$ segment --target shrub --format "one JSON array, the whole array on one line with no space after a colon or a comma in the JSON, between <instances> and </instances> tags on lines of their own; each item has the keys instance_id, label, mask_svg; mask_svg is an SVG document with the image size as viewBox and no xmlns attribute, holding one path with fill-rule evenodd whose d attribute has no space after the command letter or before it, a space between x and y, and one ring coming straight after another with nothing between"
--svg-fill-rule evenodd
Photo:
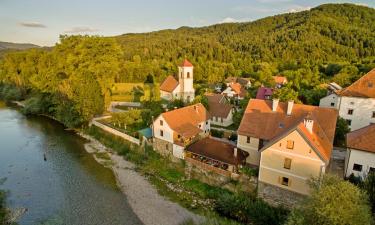
<instances>
[{"instance_id":1,"label":"shrub","mask_svg":"<svg viewBox=\"0 0 375 225\"><path fill-rule=\"evenodd\" d=\"M211 135L215 137L222 138L224 136L224 132L219 130L212 129L211 131Z\"/></svg>"}]
</instances>

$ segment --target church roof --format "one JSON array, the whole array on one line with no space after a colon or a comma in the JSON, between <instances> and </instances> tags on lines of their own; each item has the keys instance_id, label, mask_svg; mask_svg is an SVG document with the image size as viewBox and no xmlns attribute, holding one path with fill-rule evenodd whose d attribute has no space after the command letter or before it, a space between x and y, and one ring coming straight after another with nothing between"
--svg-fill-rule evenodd
<instances>
[{"instance_id":1,"label":"church roof","mask_svg":"<svg viewBox=\"0 0 375 225\"><path fill-rule=\"evenodd\" d=\"M350 86L337 92L338 95L343 96L354 97L371 98L375 98L375 68L368 73L364 75Z\"/></svg>"},{"instance_id":2,"label":"church roof","mask_svg":"<svg viewBox=\"0 0 375 225\"><path fill-rule=\"evenodd\" d=\"M193 67L192 63L186 59L185 59L181 65L179 66L184 67Z\"/></svg>"},{"instance_id":3,"label":"church roof","mask_svg":"<svg viewBox=\"0 0 375 225\"><path fill-rule=\"evenodd\" d=\"M167 77L160 86L160 90L167 92L173 92L178 85L179 83L174 77L170 75L170 76Z\"/></svg>"}]
</instances>

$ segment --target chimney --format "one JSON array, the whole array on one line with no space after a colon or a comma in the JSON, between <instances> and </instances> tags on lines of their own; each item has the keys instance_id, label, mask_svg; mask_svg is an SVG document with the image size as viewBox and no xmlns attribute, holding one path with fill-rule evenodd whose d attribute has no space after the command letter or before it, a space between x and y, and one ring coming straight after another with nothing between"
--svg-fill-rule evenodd
<instances>
[{"instance_id":1,"label":"chimney","mask_svg":"<svg viewBox=\"0 0 375 225\"><path fill-rule=\"evenodd\" d=\"M273 99L272 102L272 111L275 112L276 112L278 106L279 100L280 99Z\"/></svg>"},{"instance_id":2,"label":"chimney","mask_svg":"<svg viewBox=\"0 0 375 225\"><path fill-rule=\"evenodd\" d=\"M291 115L292 114L292 110L294 105L294 101L293 100L289 100L288 102L287 109L287 115Z\"/></svg>"},{"instance_id":3,"label":"chimney","mask_svg":"<svg viewBox=\"0 0 375 225\"><path fill-rule=\"evenodd\" d=\"M237 157L238 153L238 149L236 148L234 148L234 157Z\"/></svg>"},{"instance_id":4,"label":"chimney","mask_svg":"<svg viewBox=\"0 0 375 225\"><path fill-rule=\"evenodd\" d=\"M308 117L304 119L304 125L310 133L313 133L313 126L314 122L310 117L309 119Z\"/></svg>"},{"instance_id":5,"label":"chimney","mask_svg":"<svg viewBox=\"0 0 375 225\"><path fill-rule=\"evenodd\" d=\"M194 109L198 114L198 106L196 105L194 105Z\"/></svg>"}]
</instances>

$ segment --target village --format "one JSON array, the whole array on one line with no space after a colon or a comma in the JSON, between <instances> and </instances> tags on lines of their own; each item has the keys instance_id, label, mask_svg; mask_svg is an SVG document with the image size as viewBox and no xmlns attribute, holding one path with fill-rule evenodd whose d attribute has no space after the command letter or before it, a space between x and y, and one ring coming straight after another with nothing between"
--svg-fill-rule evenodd
<instances>
[{"instance_id":1,"label":"village","mask_svg":"<svg viewBox=\"0 0 375 225\"><path fill-rule=\"evenodd\" d=\"M320 100L319 106L307 105L297 103L292 100L282 101L272 96L274 91L281 88L288 83L287 77L275 73L273 86L262 86L258 88L255 98L249 98L249 90L253 81L251 77L228 77L223 83L203 88L194 84L194 65L186 58L178 67L178 73L167 77L160 85L129 86L126 93L131 94L133 98L117 96L108 107L109 114L94 119L91 124L122 138L131 143L140 146L149 146L157 153L174 162L184 162L186 176L214 186L228 186L233 181L241 183L241 191L252 192L273 206L292 208L310 194L311 188L308 182L312 179L322 179L325 174L333 174L345 179L351 177L365 179L368 173L375 170L375 68L344 89L335 83L326 84L327 95ZM344 119L350 131L346 136L345 147L333 146L338 117ZM141 98L160 98L162 104L156 105L149 101L141 102ZM235 119L239 120L238 126L235 125Z\"/></svg>"}]
</instances>

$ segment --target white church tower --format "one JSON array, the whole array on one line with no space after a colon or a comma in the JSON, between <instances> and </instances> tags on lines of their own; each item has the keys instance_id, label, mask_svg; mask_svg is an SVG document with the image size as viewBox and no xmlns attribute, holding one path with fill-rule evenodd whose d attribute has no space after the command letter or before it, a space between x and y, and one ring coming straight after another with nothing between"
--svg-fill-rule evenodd
<instances>
[{"instance_id":1,"label":"white church tower","mask_svg":"<svg viewBox=\"0 0 375 225\"><path fill-rule=\"evenodd\" d=\"M195 91L193 85L193 65L186 58L183 63L178 67L178 73L180 89L180 93L181 99L185 102L190 102L194 100L195 95Z\"/></svg>"}]
</instances>

